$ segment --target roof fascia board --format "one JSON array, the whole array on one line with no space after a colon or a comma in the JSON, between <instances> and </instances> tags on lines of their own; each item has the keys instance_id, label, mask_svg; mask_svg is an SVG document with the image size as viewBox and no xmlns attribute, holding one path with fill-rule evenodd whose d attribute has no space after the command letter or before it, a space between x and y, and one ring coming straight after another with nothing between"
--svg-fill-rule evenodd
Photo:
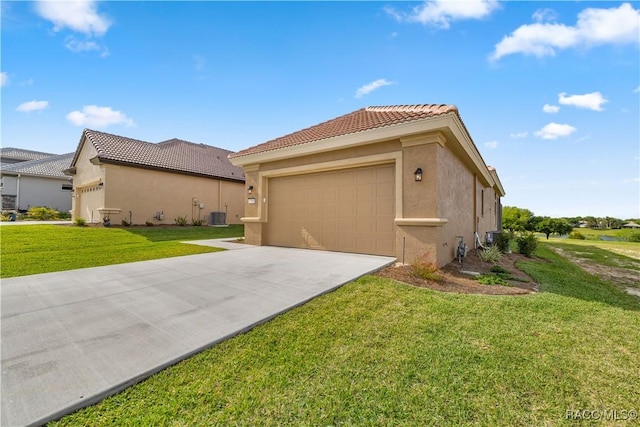
<instances>
[{"instance_id":1,"label":"roof fascia board","mask_svg":"<svg viewBox=\"0 0 640 427\"><path fill-rule=\"evenodd\" d=\"M493 187L494 183L487 166L477 149L466 129L460 119L456 116L452 121L452 125L450 128L459 144L466 154L469 160L471 161L477 172L482 179L485 185Z\"/></svg>"},{"instance_id":2,"label":"roof fascia board","mask_svg":"<svg viewBox=\"0 0 640 427\"><path fill-rule=\"evenodd\" d=\"M452 113L420 120L377 128L351 134L338 136L283 148L235 157L229 159L234 166L242 166L269 162L308 155L316 154L336 150L336 148L343 149L366 145L432 131L448 127Z\"/></svg>"}]
</instances>

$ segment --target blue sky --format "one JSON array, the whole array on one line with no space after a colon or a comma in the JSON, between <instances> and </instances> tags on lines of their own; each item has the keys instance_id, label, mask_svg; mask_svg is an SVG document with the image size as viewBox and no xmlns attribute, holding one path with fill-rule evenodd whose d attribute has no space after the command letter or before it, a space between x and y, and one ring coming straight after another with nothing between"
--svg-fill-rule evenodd
<instances>
[{"instance_id":1,"label":"blue sky","mask_svg":"<svg viewBox=\"0 0 640 427\"><path fill-rule=\"evenodd\" d=\"M2 145L56 153L74 152L84 127L153 142L174 138L239 150L370 105L454 103L487 164L496 167L507 194L502 204L531 209L536 215L640 217L640 2L631 2L503 2L478 0L437 2L92 2L2 2L1 57L1 103Z\"/></svg>"}]
</instances>

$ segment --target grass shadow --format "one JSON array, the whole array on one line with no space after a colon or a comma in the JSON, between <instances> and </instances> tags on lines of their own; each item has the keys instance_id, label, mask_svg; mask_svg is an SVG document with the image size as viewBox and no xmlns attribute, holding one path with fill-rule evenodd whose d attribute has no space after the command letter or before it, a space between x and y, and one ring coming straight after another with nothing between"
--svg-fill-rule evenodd
<instances>
[{"instance_id":1,"label":"grass shadow","mask_svg":"<svg viewBox=\"0 0 640 427\"><path fill-rule=\"evenodd\" d=\"M143 237L152 242L184 240L199 240L240 237L244 236L244 226L235 224L224 227L198 226L155 226L151 227L145 226L141 226L123 227L122 229L135 235Z\"/></svg>"}]
</instances>

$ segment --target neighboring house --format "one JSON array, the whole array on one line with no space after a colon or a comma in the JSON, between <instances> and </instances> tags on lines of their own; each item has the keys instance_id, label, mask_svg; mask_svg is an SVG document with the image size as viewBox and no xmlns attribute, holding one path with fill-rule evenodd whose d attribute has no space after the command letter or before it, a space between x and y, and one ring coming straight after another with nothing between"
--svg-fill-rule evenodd
<instances>
[{"instance_id":1,"label":"neighboring house","mask_svg":"<svg viewBox=\"0 0 640 427\"><path fill-rule=\"evenodd\" d=\"M125 220L133 224L157 223L172 224L177 217L186 217L188 222L200 219L209 224L213 218L215 225L239 223L243 210L244 188L244 175L242 169L231 164L227 157L232 152L211 146L173 139L159 143L151 143L101 132L85 129L69 168L64 172L74 177L74 193L72 219L81 218L90 223L102 222L107 217L116 225Z\"/></svg>"},{"instance_id":2,"label":"neighboring house","mask_svg":"<svg viewBox=\"0 0 640 427\"><path fill-rule=\"evenodd\" d=\"M501 229L501 198L505 193L495 169L486 166L454 105L402 105L396 106L368 107L230 155L231 163L244 168L246 176L245 213L245 240L247 244L295 247L394 256L401 262L409 263L422 256L442 267L453 259L459 236L463 236L466 244L473 248L475 231L484 240L485 233Z\"/></svg>"},{"instance_id":3,"label":"neighboring house","mask_svg":"<svg viewBox=\"0 0 640 427\"><path fill-rule=\"evenodd\" d=\"M25 211L34 206L43 206L67 213L71 209L72 201L72 179L63 173L64 169L68 168L73 157L73 153L60 155L51 155L37 160L23 161L2 166L1 175L2 210L12 210ZM24 152L28 150L18 150Z\"/></svg>"},{"instance_id":4,"label":"neighboring house","mask_svg":"<svg viewBox=\"0 0 640 427\"><path fill-rule=\"evenodd\" d=\"M6 166L17 163L34 160L38 160L54 156L56 156L56 154L47 153L17 148L9 147L2 147L0 150L0 167L4 168Z\"/></svg>"}]
</instances>

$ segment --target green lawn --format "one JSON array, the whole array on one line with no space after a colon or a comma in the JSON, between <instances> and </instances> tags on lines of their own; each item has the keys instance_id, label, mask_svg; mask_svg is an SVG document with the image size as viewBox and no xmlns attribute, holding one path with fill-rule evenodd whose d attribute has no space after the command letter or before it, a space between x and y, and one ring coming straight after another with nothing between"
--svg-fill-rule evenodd
<instances>
[{"instance_id":1,"label":"green lawn","mask_svg":"<svg viewBox=\"0 0 640 427\"><path fill-rule=\"evenodd\" d=\"M191 240L236 237L243 236L243 226L215 227L134 227L120 228L62 226L52 225L30 225L26 226L0 226L0 277L5 278L33 274L123 263L211 252L221 249L180 243L180 241Z\"/></svg>"},{"instance_id":2,"label":"green lawn","mask_svg":"<svg viewBox=\"0 0 640 427\"><path fill-rule=\"evenodd\" d=\"M598 248L608 252L614 252L612 253L623 255L629 258L633 258L640 261L640 243L636 242L613 241L593 240L581 240L552 237L548 240L541 239L541 241L552 243L571 245L578 247L589 247Z\"/></svg>"},{"instance_id":3,"label":"green lawn","mask_svg":"<svg viewBox=\"0 0 640 427\"><path fill-rule=\"evenodd\" d=\"M587 274L541 244L538 253L545 260L522 262L521 267L541 285L541 293L528 296L492 296L447 294L410 286L373 276L366 276L159 373L121 393L52 424L67 426L136 425L188 426L196 425L299 426L351 425L400 426L434 425L477 426L539 426L576 425L575 421L567 419L567 411L592 410L627 415L629 410L640 410L640 303L610 284Z\"/></svg>"}]
</instances>

